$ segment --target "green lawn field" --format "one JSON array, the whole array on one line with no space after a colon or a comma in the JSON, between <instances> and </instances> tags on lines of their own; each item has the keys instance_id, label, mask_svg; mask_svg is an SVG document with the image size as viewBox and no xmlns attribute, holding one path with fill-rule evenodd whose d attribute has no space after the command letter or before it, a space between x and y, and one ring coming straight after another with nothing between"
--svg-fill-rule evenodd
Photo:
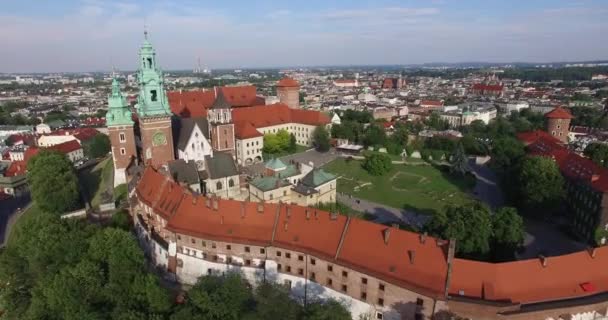
<instances>
[{"instance_id":1,"label":"green lawn field","mask_svg":"<svg viewBox=\"0 0 608 320\"><path fill-rule=\"evenodd\" d=\"M338 176L338 192L352 195L356 197L398 208L405 208L425 214L432 214L450 204L460 204L470 199L469 192L474 185L474 177L460 178L452 176L448 172L429 165L413 165L393 164L393 169L385 175L378 177L369 175L361 166L362 161L338 159L324 166L326 170Z\"/></svg>"}]
</instances>

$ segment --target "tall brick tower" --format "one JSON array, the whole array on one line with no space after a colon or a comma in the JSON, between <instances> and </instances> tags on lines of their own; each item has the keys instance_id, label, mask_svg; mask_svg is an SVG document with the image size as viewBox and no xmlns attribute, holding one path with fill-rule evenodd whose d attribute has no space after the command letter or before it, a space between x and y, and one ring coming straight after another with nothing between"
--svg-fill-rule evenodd
<instances>
[{"instance_id":1,"label":"tall brick tower","mask_svg":"<svg viewBox=\"0 0 608 320\"><path fill-rule=\"evenodd\" d=\"M162 166L175 159L172 131L172 114L169 107L168 101L164 87L164 80L161 69L157 67L155 51L148 39L146 31L145 38L139 52L140 67L138 72L139 92L138 99L136 107L139 120L139 124L142 146L142 160L147 164L149 163L155 166Z\"/></svg>"},{"instance_id":2,"label":"tall brick tower","mask_svg":"<svg viewBox=\"0 0 608 320\"><path fill-rule=\"evenodd\" d=\"M285 104L294 109L299 109L300 107L299 100L300 84L295 80L291 78L287 77L278 81L276 89L278 97L280 102Z\"/></svg>"},{"instance_id":3,"label":"tall brick tower","mask_svg":"<svg viewBox=\"0 0 608 320\"><path fill-rule=\"evenodd\" d=\"M115 77L112 82L112 90L108 98L108 111L106 114L106 125L108 129L114 166L114 186L121 184L126 183L126 169L132 158L137 156L134 129L134 123L131 112L125 98L120 91L120 85Z\"/></svg>"},{"instance_id":4,"label":"tall brick tower","mask_svg":"<svg viewBox=\"0 0 608 320\"><path fill-rule=\"evenodd\" d=\"M232 121L231 106L226 100L222 91L221 88L216 88L216 98L213 104L208 110L207 118L210 125L210 137L212 148L216 151L223 151L230 152L234 157L235 151L235 134L234 125Z\"/></svg>"},{"instance_id":5,"label":"tall brick tower","mask_svg":"<svg viewBox=\"0 0 608 320\"><path fill-rule=\"evenodd\" d=\"M547 119L547 130L550 134L558 139L564 143L568 143L568 137L570 122L573 117L569 111L559 106L554 109L546 114L544 115Z\"/></svg>"}]
</instances>

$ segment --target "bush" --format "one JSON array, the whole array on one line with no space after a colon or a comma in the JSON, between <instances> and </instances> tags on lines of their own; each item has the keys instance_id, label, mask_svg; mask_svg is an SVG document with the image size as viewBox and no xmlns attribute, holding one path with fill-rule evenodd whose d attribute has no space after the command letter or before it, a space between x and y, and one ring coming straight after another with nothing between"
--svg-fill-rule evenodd
<instances>
[{"instance_id":1,"label":"bush","mask_svg":"<svg viewBox=\"0 0 608 320\"><path fill-rule=\"evenodd\" d=\"M114 200L117 204L127 199L128 190L126 184L121 184L114 188Z\"/></svg>"},{"instance_id":2,"label":"bush","mask_svg":"<svg viewBox=\"0 0 608 320\"><path fill-rule=\"evenodd\" d=\"M410 144L408 144L407 146L406 144L405 151L408 157L411 157L414 151L414 147Z\"/></svg>"},{"instance_id":3,"label":"bush","mask_svg":"<svg viewBox=\"0 0 608 320\"><path fill-rule=\"evenodd\" d=\"M421 159L428 162L431 154L430 155L430 150L427 149L423 149L420 151Z\"/></svg>"},{"instance_id":4,"label":"bush","mask_svg":"<svg viewBox=\"0 0 608 320\"><path fill-rule=\"evenodd\" d=\"M380 176L386 173L392 169L392 162L389 156L384 154L370 154L372 155L366 156L362 166L367 171L372 175Z\"/></svg>"},{"instance_id":5,"label":"bush","mask_svg":"<svg viewBox=\"0 0 608 320\"><path fill-rule=\"evenodd\" d=\"M111 218L111 225L112 227L122 229L127 231L130 230L130 220L129 213L124 210L123 210L116 212Z\"/></svg>"},{"instance_id":6,"label":"bush","mask_svg":"<svg viewBox=\"0 0 608 320\"><path fill-rule=\"evenodd\" d=\"M396 155L401 155L403 151L403 147L398 144L394 142L390 142L386 144L386 149L389 154Z\"/></svg>"},{"instance_id":7,"label":"bush","mask_svg":"<svg viewBox=\"0 0 608 320\"><path fill-rule=\"evenodd\" d=\"M442 150L431 150L430 153L433 161L441 161L444 155L444 151Z\"/></svg>"}]
</instances>

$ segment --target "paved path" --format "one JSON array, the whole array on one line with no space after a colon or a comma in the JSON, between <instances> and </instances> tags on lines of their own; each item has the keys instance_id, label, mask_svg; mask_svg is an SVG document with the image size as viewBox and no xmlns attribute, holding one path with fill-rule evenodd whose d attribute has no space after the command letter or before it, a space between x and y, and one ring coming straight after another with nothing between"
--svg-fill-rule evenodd
<instances>
[{"instance_id":1,"label":"paved path","mask_svg":"<svg viewBox=\"0 0 608 320\"><path fill-rule=\"evenodd\" d=\"M385 223L398 222L420 228L431 218L425 215L421 215L411 210L399 209L370 201L361 199L344 194L338 192L337 197L338 201L360 212L366 212L376 217L373 221L380 223Z\"/></svg>"},{"instance_id":2,"label":"paved path","mask_svg":"<svg viewBox=\"0 0 608 320\"><path fill-rule=\"evenodd\" d=\"M504 205L504 199L502 191L498 184L498 179L492 170L486 166L476 164L474 159L472 159L468 162L470 167L477 180L473 191L474 197L490 206L492 209L496 209Z\"/></svg>"},{"instance_id":3,"label":"paved path","mask_svg":"<svg viewBox=\"0 0 608 320\"><path fill-rule=\"evenodd\" d=\"M12 228L17 221L23 214L26 211L31 207L32 203L29 196L25 196L18 199L14 198L1 203L0 207L0 247L4 247L12 229Z\"/></svg>"}]
</instances>

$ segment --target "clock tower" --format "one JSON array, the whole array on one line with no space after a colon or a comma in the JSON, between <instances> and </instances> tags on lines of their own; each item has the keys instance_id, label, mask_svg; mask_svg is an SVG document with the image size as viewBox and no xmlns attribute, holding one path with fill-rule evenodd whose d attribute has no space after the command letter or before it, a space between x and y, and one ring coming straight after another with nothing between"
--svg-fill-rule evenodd
<instances>
[{"instance_id":1,"label":"clock tower","mask_svg":"<svg viewBox=\"0 0 608 320\"><path fill-rule=\"evenodd\" d=\"M235 152L235 132L234 125L232 121L231 105L226 100L221 88L216 88L216 99L208 110L207 118L210 125L210 137L212 148L216 151L224 151L232 154L234 158Z\"/></svg>"},{"instance_id":2,"label":"clock tower","mask_svg":"<svg viewBox=\"0 0 608 320\"><path fill-rule=\"evenodd\" d=\"M155 51L148 39L147 32L144 32L145 38L139 52L139 69L138 73L139 93L136 107L139 120L139 125L142 145L141 156L144 163L153 165L157 167L164 165L175 159L172 131L172 114L170 110L167 97L164 88L164 79L161 71L157 64Z\"/></svg>"},{"instance_id":3,"label":"clock tower","mask_svg":"<svg viewBox=\"0 0 608 320\"><path fill-rule=\"evenodd\" d=\"M134 122L132 119L132 114L124 96L122 95L119 83L115 77L112 82L112 87L110 95L108 97L108 111L106 114L106 125L108 129L109 138L111 142L111 150L114 167L114 186L126 183L126 174L125 170L133 158L137 156L134 129Z\"/></svg>"}]
</instances>

